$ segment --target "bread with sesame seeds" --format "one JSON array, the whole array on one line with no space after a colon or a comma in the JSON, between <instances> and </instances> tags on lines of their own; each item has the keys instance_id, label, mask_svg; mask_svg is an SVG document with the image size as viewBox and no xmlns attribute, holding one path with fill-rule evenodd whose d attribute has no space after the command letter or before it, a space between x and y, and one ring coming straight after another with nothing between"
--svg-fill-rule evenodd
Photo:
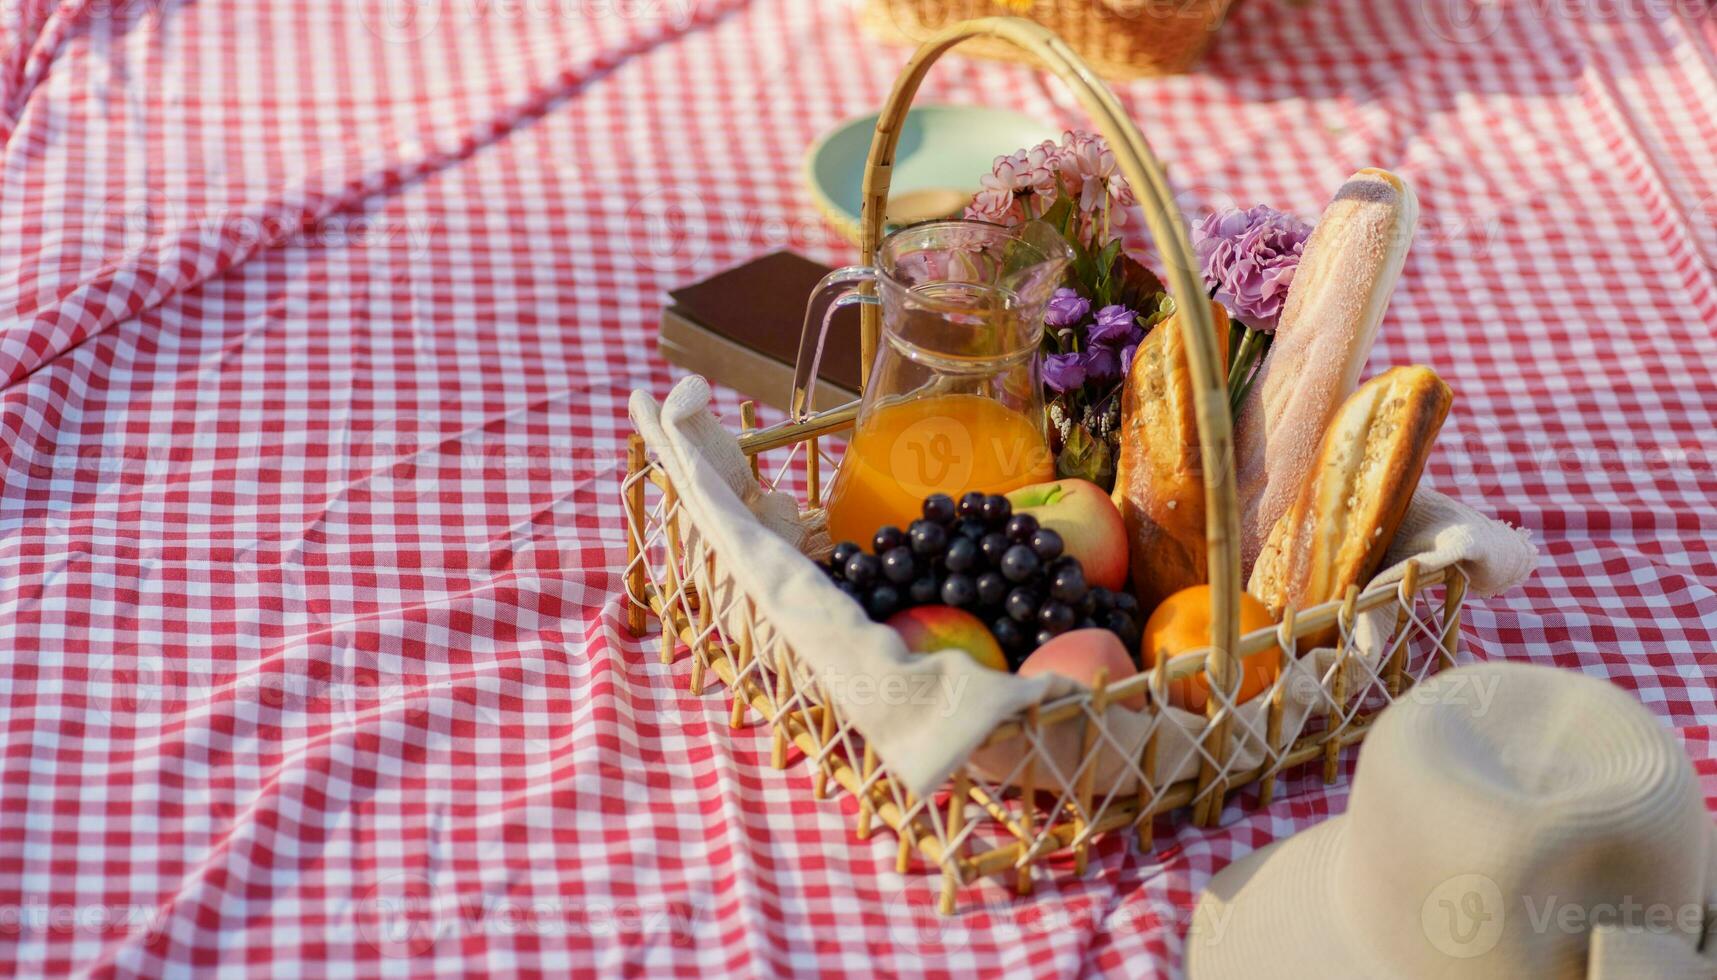
<instances>
[{"instance_id":1,"label":"bread with sesame seeds","mask_svg":"<svg viewBox=\"0 0 1717 980\"><path fill-rule=\"evenodd\" d=\"M1350 586L1363 586L1375 574L1407 510L1436 437L1452 403L1452 391L1430 368L1419 366L1392 368L1358 388L1341 406L1324 433L1312 473L1292 504L1271 529L1248 581L1248 591L1260 598L1275 616L1290 604L1300 610L1343 597ZM1329 645L1336 637L1334 631L1307 640L1308 646Z\"/></svg>"}]
</instances>

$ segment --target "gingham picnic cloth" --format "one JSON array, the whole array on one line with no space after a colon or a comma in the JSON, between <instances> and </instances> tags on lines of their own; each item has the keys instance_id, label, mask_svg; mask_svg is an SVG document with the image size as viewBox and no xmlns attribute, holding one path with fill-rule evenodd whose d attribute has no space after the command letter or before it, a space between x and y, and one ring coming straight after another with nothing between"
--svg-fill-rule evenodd
<instances>
[{"instance_id":1,"label":"gingham picnic cloth","mask_svg":"<svg viewBox=\"0 0 1717 980\"><path fill-rule=\"evenodd\" d=\"M1025 900L993 881L963 896L963 916L937 919L931 873L895 874L893 837L854 838L851 799L814 801L805 766L773 771L762 725L731 731L720 687L704 698L623 628L621 477L629 391L666 392L674 378L652 339L665 290L779 247L838 262L853 252L818 219L799 177L799 156L818 133L879 103L906 53L858 36L849 7L778 0L21 0L0 9L0 963L21 973L274 973L361 977L474 973L1174 974L1195 894L1228 860L1345 808L1345 789L1296 772L1264 811L1242 793L1213 833L1164 822L1153 855L1102 842L1084 880L1062 867ZM1544 565L1525 588L1468 609L1461 637L1471 656L1538 661L1614 679L1677 729L1717 798L1717 703L1711 679L1717 620L1717 417L1717 23L1708 4L1326 0L1296 7L1242 3L1200 73L1119 87L1175 179L1187 212L1263 201L1315 218L1334 186L1362 164L1396 168L1419 189L1425 219L1372 364L1429 363L1458 393L1428 481L1536 534ZM1055 82L1021 67L945 59L922 98L1017 107L1066 126L1082 119Z\"/></svg>"}]
</instances>

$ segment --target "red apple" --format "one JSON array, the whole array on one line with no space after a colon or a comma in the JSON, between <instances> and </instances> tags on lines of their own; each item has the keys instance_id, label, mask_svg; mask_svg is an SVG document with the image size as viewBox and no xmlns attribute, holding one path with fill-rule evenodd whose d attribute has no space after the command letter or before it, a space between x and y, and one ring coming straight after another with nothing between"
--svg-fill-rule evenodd
<instances>
[{"instance_id":1,"label":"red apple","mask_svg":"<svg viewBox=\"0 0 1717 980\"><path fill-rule=\"evenodd\" d=\"M1114 590L1122 590L1129 570L1127 535L1121 515L1110 496L1093 483L1078 479L1065 479L1023 487L1007 494L1014 512L1032 514L1040 524L1057 532L1063 539L1066 553L1079 560L1088 584Z\"/></svg>"},{"instance_id":2,"label":"red apple","mask_svg":"<svg viewBox=\"0 0 1717 980\"><path fill-rule=\"evenodd\" d=\"M897 632L911 652L925 654L954 649L962 651L983 666L1004 672L1008 669L1006 659L998 643L981 620L969 613L951 606L928 605L910 608L891 616L885 623Z\"/></svg>"},{"instance_id":3,"label":"red apple","mask_svg":"<svg viewBox=\"0 0 1717 980\"><path fill-rule=\"evenodd\" d=\"M1093 684L1099 670L1106 670L1108 683L1113 684L1134 675L1137 671L1124 645L1114 633L1106 629L1089 628L1074 630L1057 636L1041 646L1026 658L1018 672L1019 676L1028 677L1049 673L1058 674L1089 686ZM1134 710L1143 710L1146 705L1146 693L1142 691L1116 702Z\"/></svg>"}]
</instances>

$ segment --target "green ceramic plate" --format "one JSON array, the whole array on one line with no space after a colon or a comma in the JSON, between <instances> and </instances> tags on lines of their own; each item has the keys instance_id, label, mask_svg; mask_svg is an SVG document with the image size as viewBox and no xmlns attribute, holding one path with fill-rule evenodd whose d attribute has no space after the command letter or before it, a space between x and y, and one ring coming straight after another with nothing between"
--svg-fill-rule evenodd
<instances>
[{"instance_id":1,"label":"green ceramic plate","mask_svg":"<svg viewBox=\"0 0 1717 980\"><path fill-rule=\"evenodd\" d=\"M949 215L961 209L978 189L980 177L991 170L995 157L1060 136L1058 128L1012 110L970 106L926 105L910 110L903 128L894 167L889 218L895 225ZM805 156L805 175L819 210L851 241L857 242L863 172L877 118L875 113L843 122L812 145Z\"/></svg>"}]
</instances>

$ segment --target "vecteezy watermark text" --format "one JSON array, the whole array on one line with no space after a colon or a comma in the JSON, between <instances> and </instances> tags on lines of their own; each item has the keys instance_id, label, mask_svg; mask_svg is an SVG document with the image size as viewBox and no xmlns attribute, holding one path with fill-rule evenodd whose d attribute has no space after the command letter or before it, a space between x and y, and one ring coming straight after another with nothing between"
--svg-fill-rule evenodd
<instances>
[{"instance_id":1,"label":"vecteezy watermark text","mask_svg":"<svg viewBox=\"0 0 1717 980\"><path fill-rule=\"evenodd\" d=\"M534 936L630 937L687 945L711 922L707 906L698 900L613 900L602 898L551 897L523 899L507 896L479 895L458 898L420 874L406 872L384 878L331 923L331 932L353 931L375 949L387 956L415 956L428 952L440 942L470 936Z\"/></svg>"},{"instance_id":2,"label":"vecteezy watermark text","mask_svg":"<svg viewBox=\"0 0 1717 980\"><path fill-rule=\"evenodd\" d=\"M604 20L641 21L661 21L679 29L687 26L695 16L698 0L357 0L362 22L374 36L388 43L409 43L423 40L437 30L469 28L487 21L580 24Z\"/></svg>"},{"instance_id":3,"label":"vecteezy watermark text","mask_svg":"<svg viewBox=\"0 0 1717 980\"><path fill-rule=\"evenodd\" d=\"M437 229L429 217L418 215L338 211L306 220L303 215L259 209L207 207L194 209L154 193L139 199L118 196L104 207L109 225L120 231L122 247L130 253L169 245L214 248L225 246L243 250L266 246L324 249L402 246L409 255L426 255L431 249Z\"/></svg>"}]
</instances>

